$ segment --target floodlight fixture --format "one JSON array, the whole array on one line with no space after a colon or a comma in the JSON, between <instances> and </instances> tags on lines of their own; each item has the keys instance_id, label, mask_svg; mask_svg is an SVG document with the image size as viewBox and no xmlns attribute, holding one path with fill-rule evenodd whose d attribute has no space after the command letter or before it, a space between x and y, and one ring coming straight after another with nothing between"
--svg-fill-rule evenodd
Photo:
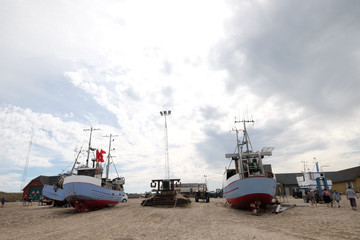
<instances>
[{"instance_id":1,"label":"floodlight fixture","mask_svg":"<svg viewBox=\"0 0 360 240\"><path fill-rule=\"evenodd\" d=\"M160 115L163 116L171 115L171 110L163 110L165 111L160 111Z\"/></svg>"}]
</instances>

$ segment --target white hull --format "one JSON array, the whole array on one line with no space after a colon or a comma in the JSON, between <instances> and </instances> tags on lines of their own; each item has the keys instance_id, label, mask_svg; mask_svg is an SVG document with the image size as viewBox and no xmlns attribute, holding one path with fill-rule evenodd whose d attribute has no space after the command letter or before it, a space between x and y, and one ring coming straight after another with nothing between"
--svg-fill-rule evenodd
<instances>
[{"instance_id":1,"label":"white hull","mask_svg":"<svg viewBox=\"0 0 360 240\"><path fill-rule=\"evenodd\" d=\"M230 205L238 206L244 208L249 208L251 203L253 203L256 201L260 201L261 207L271 203L274 196L276 192L276 180L273 178L261 176L257 176L240 179L238 175L234 175L225 181L223 186L224 192L224 196Z\"/></svg>"}]
</instances>

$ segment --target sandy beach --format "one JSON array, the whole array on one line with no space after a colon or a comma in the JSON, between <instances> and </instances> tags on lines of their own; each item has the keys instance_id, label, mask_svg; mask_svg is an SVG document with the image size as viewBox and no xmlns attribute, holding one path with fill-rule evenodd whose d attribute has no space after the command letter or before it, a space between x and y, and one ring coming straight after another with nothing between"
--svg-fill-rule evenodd
<instances>
[{"instance_id":1,"label":"sandy beach","mask_svg":"<svg viewBox=\"0 0 360 240\"><path fill-rule=\"evenodd\" d=\"M225 204L225 199L211 199L210 203L201 202L197 203L192 200L191 206L174 208L154 207L140 207L141 199L130 199L125 203L121 203L114 207L100 210L82 213L76 213L73 208L57 208L46 206L37 206L37 202L32 206L22 206L22 203L7 202L0 212L1 223L0 228L0 239L145 239L360 239L360 230L359 226L360 210L352 211L346 198L342 202L342 208L329 208L324 205L318 205L318 207L295 207L275 215L270 208L257 216L248 211L231 208ZM305 205L302 200L289 197L288 203Z\"/></svg>"}]
</instances>

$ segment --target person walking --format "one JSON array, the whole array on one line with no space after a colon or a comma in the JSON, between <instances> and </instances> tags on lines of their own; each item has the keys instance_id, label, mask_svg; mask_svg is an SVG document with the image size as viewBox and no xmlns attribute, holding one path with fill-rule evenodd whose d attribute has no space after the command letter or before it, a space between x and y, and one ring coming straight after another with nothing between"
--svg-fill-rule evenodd
<instances>
[{"instance_id":1,"label":"person walking","mask_svg":"<svg viewBox=\"0 0 360 240\"><path fill-rule=\"evenodd\" d=\"M328 207L330 206L331 200L331 196L329 192L325 187L323 190L323 199L327 206Z\"/></svg>"},{"instance_id":2,"label":"person walking","mask_svg":"<svg viewBox=\"0 0 360 240\"><path fill-rule=\"evenodd\" d=\"M1 200L2 205L1 208L3 208L6 201L6 197L4 195Z\"/></svg>"},{"instance_id":3,"label":"person walking","mask_svg":"<svg viewBox=\"0 0 360 240\"><path fill-rule=\"evenodd\" d=\"M28 197L28 205L31 206L32 206L32 197L30 194Z\"/></svg>"},{"instance_id":4,"label":"person walking","mask_svg":"<svg viewBox=\"0 0 360 240\"><path fill-rule=\"evenodd\" d=\"M23 206L26 206L27 199L27 195L25 195L23 199Z\"/></svg>"},{"instance_id":5,"label":"person walking","mask_svg":"<svg viewBox=\"0 0 360 240\"><path fill-rule=\"evenodd\" d=\"M43 201L43 197L41 194L39 198L38 206L42 206Z\"/></svg>"},{"instance_id":6,"label":"person walking","mask_svg":"<svg viewBox=\"0 0 360 240\"><path fill-rule=\"evenodd\" d=\"M337 192L334 188L333 195L333 200L335 200L337 204L338 208L340 208L340 204L341 196L339 193L340 192Z\"/></svg>"},{"instance_id":7,"label":"person walking","mask_svg":"<svg viewBox=\"0 0 360 240\"><path fill-rule=\"evenodd\" d=\"M312 207L315 203L315 207L316 205L317 207L315 199L315 194L314 190L310 187L309 188L309 193L308 191L309 196L309 200L311 203L311 205Z\"/></svg>"},{"instance_id":8,"label":"person walking","mask_svg":"<svg viewBox=\"0 0 360 240\"><path fill-rule=\"evenodd\" d=\"M359 198L356 194L354 190L350 187L352 186L348 186L348 188L345 192L347 198L350 202L350 204L353 210L357 210L357 206L355 197L358 198Z\"/></svg>"}]
</instances>

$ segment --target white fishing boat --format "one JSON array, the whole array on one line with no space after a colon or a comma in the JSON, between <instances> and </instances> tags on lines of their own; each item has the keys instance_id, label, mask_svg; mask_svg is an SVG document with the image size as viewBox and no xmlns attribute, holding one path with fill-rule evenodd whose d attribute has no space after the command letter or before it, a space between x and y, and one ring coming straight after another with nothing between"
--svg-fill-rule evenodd
<instances>
[{"instance_id":1,"label":"white fishing boat","mask_svg":"<svg viewBox=\"0 0 360 240\"><path fill-rule=\"evenodd\" d=\"M99 151L91 147L91 140L92 128L91 128L87 160L85 165L75 168L75 164L78 162L76 158L73 168L69 174L60 176L55 186L44 186L45 192L43 192L46 197L61 201L65 200L78 211L83 211L97 209L118 204L125 196L123 186L125 183L125 179L119 176L113 179L109 179L109 170L111 155L110 156L112 135L110 135L109 149L107 158L106 171L106 177L102 178L103 169L102 162L104 162L103 155L105 152L102 150ZM96 151L96 159L93 160L93 167L89 166L89 157L90 151ZM78 171L75 175L74 170Z\"/></svg>"},{"instance_id":2,"label":"white fishing boat","mask_svg":"<svg viewBox=\"0 0 360 240\"><path fill-rule=\"evenodd\" d=\"M324 172L319 170L318 162L316 161L315 160L316 172L306 171L306 167L304 165L304 170L302 174L297 176L296 179L299 187L303 189L308 189L310 188L314 190L318 190L321 197L322 193L323 188L324 189L331 190L332 188L332 182L331 180L326 178Z\"/></svg>"},{"instance_id":3,"label":"white fishing boat","mask_svg":"<svg viewBox=\"0 0 360 240\"><path fill-rule=\"evenodd\" d=\"M235 121L235 124L239 122L243 123L243 137L241 141L239 139L239 130L235 128L237 141L235 153L225 154L226 158L230 158L235 164L234 168L227 168L224 174L223 185L224 198L225 197L229 205L236 206L241 208L258 209L271 203L276 193L276 181L273 177L273 173L269 171L265 171L262 160L265 156L271 156L272 154L273 147L265 147L260 151L254 152L250 140L246 127L246 123L254 123L254 120L248 121L244 120L242 121Z\"/></svg>"}]
</instances>

